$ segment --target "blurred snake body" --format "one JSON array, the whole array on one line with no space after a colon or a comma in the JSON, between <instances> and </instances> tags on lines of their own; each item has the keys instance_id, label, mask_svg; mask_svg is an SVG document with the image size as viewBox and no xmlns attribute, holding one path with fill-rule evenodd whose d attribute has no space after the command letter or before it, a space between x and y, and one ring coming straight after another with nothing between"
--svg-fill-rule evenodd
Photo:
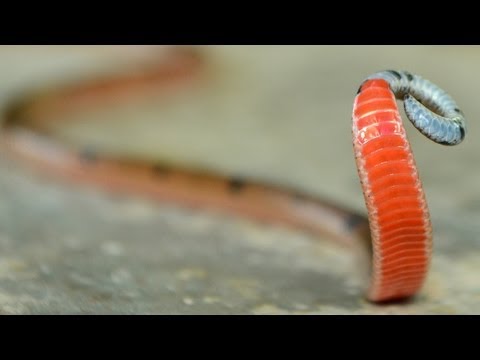
<instances>
[{"instance_id":1,"label":"blurred snake body","mask_svg":"<svg viewBox=\"0 0 480 360\"><path fill-rule=\"evenodd\" d=\"M415 295L421 288L427 275L432 246L432 232L426 200L395 99L403 100L407 116L422 133L437 143L451 146L460 143L466 134L463 114L449 95L432 83L408 72L384 71L368 77L359 88L353 107L353 147L368 212L368 218L337 205L289 189L254 183L241 179L191 171L158 164L114 158L86 149L76 149L57 142L47 131L49 121L62 121L63 115L85 107L105 106L109 98L140 96L145 92L167 88L173 84L189 83L202 66L201 58L179 51L157 65L142 72L88 81L71 86L39 92L12 102L5 112L1 132L2 150L27 161L50 174L59 175L74 182L94 184L110 191L134 193L153 199L199 209L207 209L245 216L256 220L287 225L316 234L327 235L352 248L360 246L371 252L370 282L366 295L369 300L379 302L405 299Z\"/></svg>"}]
</instances>

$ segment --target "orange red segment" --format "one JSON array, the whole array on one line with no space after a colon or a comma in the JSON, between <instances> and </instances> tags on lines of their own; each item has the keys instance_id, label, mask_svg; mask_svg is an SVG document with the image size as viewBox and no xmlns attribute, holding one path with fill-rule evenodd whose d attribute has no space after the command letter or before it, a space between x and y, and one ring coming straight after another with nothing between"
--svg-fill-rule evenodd
<instances>
[{"instance_id":1,"label":"orange red segment","mask_svg":"<svg viewBox=\"0 0 480 360\"><path fill-rule=\"evenodd\" d=\"M355 100L353 112L353 137L355 157L368 211L372 238L372 275L367 297L375 302L395 300L412 296L417 293L423 284L426 276L430 259L431 241L431 228L428 210L411 149L403 126L394 95L385 79L366 80L362 86Z\"/></svg>"}]
</instances>

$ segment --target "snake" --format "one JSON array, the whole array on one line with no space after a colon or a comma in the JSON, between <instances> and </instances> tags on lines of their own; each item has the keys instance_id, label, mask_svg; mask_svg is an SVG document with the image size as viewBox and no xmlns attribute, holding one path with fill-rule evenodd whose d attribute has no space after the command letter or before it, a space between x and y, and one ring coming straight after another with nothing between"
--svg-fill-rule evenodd
<instances>
[{"instance_id":1,"label":"snake","mask_svg":"<svg viewBox=\"0 0 480 360\"><path fill-rule=\"evenodd\" d=\"M428 80L407 71L384 70L370 75L361 83L354 100L352 116L352 140L353 150L367 211L367 215L291 188L256 182L246 179L199 171L146 161L127 159L97 152L91 149L65 145L47 131L52 122L65 120L68 115L82 109L105 106L112 99L129 99L160 91L176 91L195 80L206 61L197 53L176 49L165 59L138 71L126 72L33 91L10 101L3 112L0 134L1 151L16 159L20 159L51 176L59 177L78 184L90 184L111 192L127 193L185 207L246 217L252 220L287 226L316 235L328 236L347 248L359 249L368 254L368 278L365 282L364 298L374 303L401 301L412 298L421 291L427 277L432 255L432 227L427 203L413 155L396 101L403 101L406 116L421 133L434 142L444 145L457 145L463 141L466 131L464 115L450 95Z\"/></svg>"}]
</instances>

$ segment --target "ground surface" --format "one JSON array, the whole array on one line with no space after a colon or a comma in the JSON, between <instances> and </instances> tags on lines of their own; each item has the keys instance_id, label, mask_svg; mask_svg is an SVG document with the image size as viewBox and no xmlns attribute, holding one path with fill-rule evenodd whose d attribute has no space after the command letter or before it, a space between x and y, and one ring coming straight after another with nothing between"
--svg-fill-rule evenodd
<instances>
[{"instance_id":1,"label":"ground surface","mask_svg":"<svg viewBox=\"0 0 480 360\"><path fill-rule=\"evenodd\" d=\"M363 201L355 171L350 139L350 115L353 97L362 78L371 73L386 68L406 69L420 74L446 88L457 100L469 120L467 140L458 148L446 148L427 141L407 123L407 127L429 202L434 228L434 259L425 288L415 300L401 305L373 306L361 298L361 288L352 275L357 271L352 255L328 241L282 228L252 223L246 220L179 208L130 197L109 195L92 188L78 187L49 179L2 156L0 160L0 314L73 313L248 314L304 313L325 314L437 314L480 313L480 204L478 156L480 149L477 121L480 47L344 47L270 47L208 48L213 76L208 86L187 91L183 95L156 108L132 108L101 115L117 121L72 123L57 130L68 141L83 143L110 151L208 169L293 186L313 194L334 199L347 206L363 211ZM119 56L97 48L68 49L2 47L0 51L0 95L3 103L30 87L88 73L93 69L102 70Z\"/></svg>"}]
</instances>

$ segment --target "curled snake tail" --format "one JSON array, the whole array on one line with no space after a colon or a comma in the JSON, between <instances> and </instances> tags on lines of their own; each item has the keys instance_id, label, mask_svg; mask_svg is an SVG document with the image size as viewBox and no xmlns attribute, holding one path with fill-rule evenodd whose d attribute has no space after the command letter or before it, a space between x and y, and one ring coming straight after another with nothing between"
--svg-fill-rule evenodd
<instances>
[{"instance_id":1,"label":"curled snake tail","mask_svg":"<svg viewBox=\"0 0 480 360\"><path fill-rule=\"evenodd\" d=\"M368 77L367 80L376 79L382 79L387 81L396 98L404 101L404 106L407 117L419 131L434 142L444 145L456 145L461 143L464 139L466 131L465 119L463 113L450 95L433 83L417 75L414 75L406 71L385 70L374 74Z\"/></svg>"},{"instance_id":2,"label":"curled snake tail","mask_svg":"<svg viewBox=\"0 0 480 360\"><path fill-rule=\"evenodd\" d=\"M429 81L406 71L386 70L372 75L363 81L354 103L353 116L353 134L354 150L360 179L369 216L372 246L372 263L369 289L366 295L370 301L380 302L404 299L415 295L421 288L426 278L431 256L432 236L430 217L426 200L414 159L395 99L402 99L407 117L420 132L433 141L445 145L456 145L462 142L466 132L464 115L455 102L447 93Z\"/></svg>"},{"instance_id":3,"label":"curled snake tail","mask_svg":"<svg viewBox=\"0 0 480 360\"><path fill-rule=\"evenodd\" d=\"M420 102L411 95L407 94L404 99L404 108L407 117L416 128L424 135L431 140L439 144L452 146L461 143L465 136L465 127L461 117L459 116L448 118L441 116L431 111L420 103Z\"/></svg>"}]
</instances>

